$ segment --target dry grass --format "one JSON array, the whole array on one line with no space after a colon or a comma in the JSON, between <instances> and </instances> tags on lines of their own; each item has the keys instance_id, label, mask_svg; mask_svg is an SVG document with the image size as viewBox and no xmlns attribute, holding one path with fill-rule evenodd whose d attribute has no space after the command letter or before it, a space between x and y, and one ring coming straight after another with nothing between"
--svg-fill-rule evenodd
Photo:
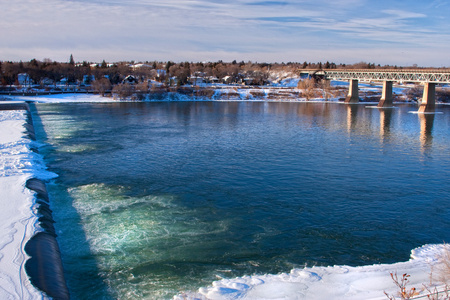
<instances>
[{"instance_id":1,"label":"dry grass","mask_svg":"<svg viewBox=\"0 0 450 300\"><path fill-rule=\"evenodd\" d=\"M399 299L404 300L417 299L440 300L450 300L450 246L444 243L444 249L441 254L437 259L437 263L431 267L430 280L429 284L423 284L422 290L418 291L415 287L411 288L407 287L410 275L405 273L400 279L396 273L390 273L391 277L394 283L399 289L397 297L384 292L388 299L393 300ZM424 295L418 296L418 295L425 291Z\"/></svg>"}]
</instances>

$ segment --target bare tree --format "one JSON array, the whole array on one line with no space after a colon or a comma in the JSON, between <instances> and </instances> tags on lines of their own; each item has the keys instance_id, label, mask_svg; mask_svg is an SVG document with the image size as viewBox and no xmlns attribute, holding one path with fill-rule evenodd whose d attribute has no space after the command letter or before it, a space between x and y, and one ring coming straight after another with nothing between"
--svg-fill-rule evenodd
<instances>
[{"instance_id":1,"label":"bare tree","mask_svg":"<svg viewBox=\"0 0 450 300\"><path fill-rule=\"evenodd\" d=\"M310 78L309 78L307 79L306 79L299 81L297 87L302 90L302 94L306 99L308 101L315 96L315 83L314 79Z\"/></svg>"},{"instance_id":2,"label":"bare tree","mask_svg":"<svg viewBox=\"0 0 450 300\"><path fill-rule=\"evenodd\" d=\"M326 101L330 97L334 97L336 91L331 87L330 80L323 79L318 82L318 86L322 91L323 97Z\"/></svg>"},{"instance_id":3,"label":"bare tree","mask_svg":"<svg viewBox=\"0 0 450 300\"><path fill-rule=\"evenodd\" d=\"M128 83L123 83L125 84L119 84L115 86L114 87L112 91L114 95L116 95L121 99L125 99L131 96L134 92L134 86Z\"/></svg>"},{"instance_id":4,"label":"bare tree","mask_svg":"<svg viewBox=\"0 0 450 300\"><path fill-rule=\"evenodd\" d=\"M418 100L422 98L423 92L423 87L424 86L416 85L413 87L408 89L405 94L408 99L411 100Z\"/></svg>"},{"instance_id":5,"label":"bare tree","mask_svg":"<svg viewBox=\"0 0 450 300\"><path fill-rule=\"evenodd\" d=\"M105 94L107 91L111 91L112 86L110 81L106 78L102 78L98 80L96 80L92 83L92 87L94 91L99 93L103 96L105 96Z\"/></svg>"}]
</instances>

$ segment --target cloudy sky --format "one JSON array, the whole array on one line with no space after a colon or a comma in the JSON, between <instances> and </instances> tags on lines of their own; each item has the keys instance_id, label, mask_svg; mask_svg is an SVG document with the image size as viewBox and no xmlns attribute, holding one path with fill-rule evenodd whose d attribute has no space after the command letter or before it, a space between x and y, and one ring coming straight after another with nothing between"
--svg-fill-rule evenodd
<instances>
[{"instance_id":1,"label":"cloudy sky","mask_svg":"<svg viewBox=\"0 0 450 300\"><path fill-rule=\"evenodd\" d=\"M450 0L296 0L274 1L243 0L9 0L0 0L0 60L27 61L33 58L40 60L47 58L58 61L67 61L72 53L75 61L110 62L124 60L147 61L217 61L248 60L261 62L318 61L332 61L336 63L356 63L362 61L379 64L433 66L450 66Z\"/></svg>"}]
</instances>

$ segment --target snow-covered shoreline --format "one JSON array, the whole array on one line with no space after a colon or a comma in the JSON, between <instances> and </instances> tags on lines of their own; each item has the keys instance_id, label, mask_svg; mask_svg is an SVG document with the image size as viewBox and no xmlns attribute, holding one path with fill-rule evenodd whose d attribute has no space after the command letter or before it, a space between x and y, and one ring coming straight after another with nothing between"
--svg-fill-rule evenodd
<instances>
[{"instance_id":1,"label":"snow-covered shoreline","mask_svg":"<svg viewBox=\"0 0 450 300\"><path fill-rule=\"evenodd\" d=\"M436 266L440 263L439 258L449 249L444 245L425 245L412 250L410 261L391 264L380 264L354 267L348 266L306 267L302 269L294 269L289 273L285 273L274 275L270 274L246 276L238 278L218 280L208 287L199 289L196 293L186 293L176 296L173 300L190 299L207 299L211 300L238 299L306 299L312 300L335 299L357 300L364 299L388 299L384 293L397 297L399 291L391 278L391 273L396 274L400 279L404 273L410 275L407 290L415 287L418 293L417 297L426 297L427 291L423 289L423 284L430 284L430 275L433 271L436 277ZM443 291L445 286L437 286L438 291ZM433 290L435 286L429 288Z\"/></svg>"},{"instance_id":2,"label":"snow-covered shoreline","mask_svg":"<svg viewBox=\"0 0 450 300\"><path fill-rule=\"evenodd\" d=\"M302 269L294 269L290 273L255 275L229 279L221 279L204 288L174 297L174 299L386 299L384 291L395 296L398 291L389 275L393 271L400 276L405 273L411 274L409 287L416 287L419 291L423 284L429 282L429 277L433 267L439 263L438 257L445 251L445 245L426 245L413 250L409 261L396 263L354 267L345 266L309 267ZM29 257L24 250L26 242L36 233L42 230L38 224L34 194L24 186L29 178L51 179L58 175L47 171L42 157L31 150L31 146L38 148L38 144L25 136L25 125L27 121L27 112L23 110L0 111L0 202L2 206L0 225L2 229L0 237L0 299L46 299L45 295L31 285L24 268L25 262ZM28 101L59 103L74 102L117 102L111 99L92 95L56 95L52 97L40 97L36 100L25 96ZM15 100L23 100L20 96Z\"/></svg>"},{"instance_id":3,"label":"snow-covered shoreline","mask_svg":"<svg viewBox=\"0 0 450 300\"><path fill-rule=\"evenodd\" d=\"M29 258L24 249L26 242L40 229L38 225L38 217L35 211L35 200L34 193L25 187L26 181L33 177L39 177L43 179L50 179L56 175L46 171L42 157L30 150L32 142L25 134L25 127L27 116L26 110L0 110L0 198L0 204L2 208L0 218L1 235L0 240L0 299L41 299L45 298L42 293L32 286L25 271L25 261Z\"/></svg>"}]
</instances>

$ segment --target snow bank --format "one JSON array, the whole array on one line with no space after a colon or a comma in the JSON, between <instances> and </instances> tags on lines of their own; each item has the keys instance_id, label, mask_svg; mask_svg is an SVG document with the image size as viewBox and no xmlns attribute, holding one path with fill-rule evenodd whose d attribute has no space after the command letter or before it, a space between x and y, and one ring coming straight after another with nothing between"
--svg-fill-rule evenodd
<instances>
[{"instance_id":1,"label":"snow bank","mask_svg":"<svg viewBox=\"0 0 450 300\"><path fill-rule=\"evenodd\" d=\"M37 96L8 96L17 101L27 101L41 103L60 103L81 102L118 102L112 98L108 97L102 97L101 95L87 94L75 94L68 93L64 94L45 95Z\"/></svg>"},{"instance_id":2,"label":"snow bank","mask_svg":"<svg viewBox=\"0 0 450 300\"><path fill-rule=\"evenodd\" d=\"M39 229L37 225L38 218L33 210L34 202L33 192L25 187L26 181L32 177L38 177L44 179L49 179L57 175L46 171L42 158L30 150L30 146L33 142L25 136L26 111L13 110L5 111L0 111L0 204L1 208L0 213L0 299L41 299L45 298L42 293L32 286L24 269L24 265L28 257L24 250L25 244Z\"/></svg>"},{"instance_id":3,"label":"snow bank","mask_svg":"<svg viewBox=\"0 0 450 300\"><path fill-rule=\"evenodd\" d=\"M423 284L429 283L431 268L439 263L438 257L441 257L444 251L450 251L443 245L426 245L413 250L409 261L392 264L383 264L357 267L343 266L318 267L295 269L290 272L276 275L256 275L230 279L224 279L214 282L210 287L202 288L195 293L178 295L174 300L189 299L209 299L213 300L244 299L307 299L311 300L328 299L344 299L348 300L373 299L388 299L384 294L384 290L391 295L396 296L398 291L390 276L391 272L398 274L399 279L405 273L411 275L407 289L414 287L421 292L420 295L425 295L425 291L421 291Z\"/></svg>"}]
</instances>

